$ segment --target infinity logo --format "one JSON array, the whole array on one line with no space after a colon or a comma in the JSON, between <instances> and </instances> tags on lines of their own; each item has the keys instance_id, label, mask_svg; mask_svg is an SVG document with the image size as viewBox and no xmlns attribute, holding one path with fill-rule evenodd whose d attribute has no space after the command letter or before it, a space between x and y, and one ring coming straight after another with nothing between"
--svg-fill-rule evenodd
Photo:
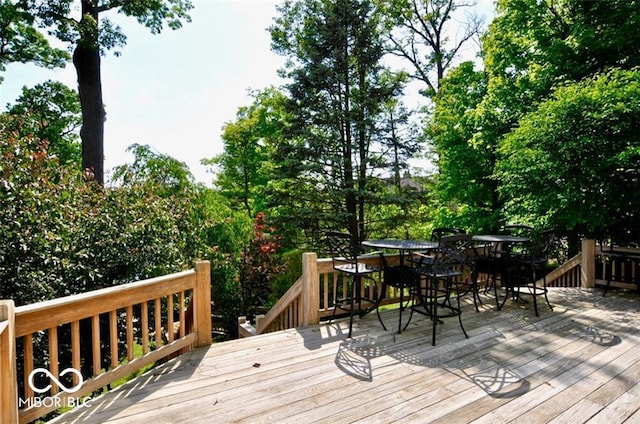
<instances>
[{"instance_id":1,"label":"infinity logo","mask_svg":"<svg viewBox=\"0 0 640 424\"><path fill-rule=\"evenodd\" d=\"M45 388L40 388L36 387L33 380L35 375L38 373L42 373L49 377L60 389L66 393L74 393L78 391L81 387L83 383L83 378L80 372L73 368L68 368L59 373L60 378L61 377L69 373L75 374L79 379L79 383L75 386L68 388L62 383L48 370L44 368L35 368L30 374L28 378L28 383L30 388L35 392L40 394L46 392L50 390L52 386L49 383Z\"/></svg>"}]
</instances>

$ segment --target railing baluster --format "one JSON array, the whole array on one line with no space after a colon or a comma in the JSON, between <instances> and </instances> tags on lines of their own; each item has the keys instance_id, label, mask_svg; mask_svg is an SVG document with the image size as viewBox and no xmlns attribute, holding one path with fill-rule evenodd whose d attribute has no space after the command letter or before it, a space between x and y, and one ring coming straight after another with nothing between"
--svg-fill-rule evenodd
<instances>
[{"instance_id":1,"label":"railing baluster","mask_svg":"<svg viewBox=\"0 0 640 424\"><path fill-rule=\"evenodd\" d=\"M141 305L141 320L142 338L142 342L143 354L149 353L149 334L148 311L148 302L144 301Z\"/></svg>"},{"instance_id":2,"label":"railing baluster","mask_svg":"<svg viewBox=\"0 0 640 424\"><path fill-rule=\"evenodd\" d=\"M179 295L179 317L180 321L179 328L179 337L181 338L185 336L185 327L186 323L185 318L185 292L181 291Z\"/></svg>"},{"instance_id":3,"label":"railing baluster","mask_svg":"<svg viewBox=\"0 0 640 424\"><path fill-rule=\"evenodd\" d=\"M71 331L72 367L81 372L81 363L80 340L80 324L79 319L71 322ZM73 384L77 386L80 382L78 377L74 372L73 377Z\"/></svg>"},{"instance_id":4,"label":"railing baluster","mask_svg":"<svg viewBox=\"0 0 640 424\"><path fill-rule=\"evenodd\" d=\"M173 342L174 338L174 319L173 315L174 309L174 301L173 294L169 294L167 297L167 329L168 339L169 343Z\"/></svg>"},{"instance_id":5,"label":"railing baluster","mask_svg":"<svg viewBox=\"0 0 640 424\"><path fill-rule=\"evenodd\" d=\"M119 362L118 345L117 319L117 310L109 312L110 339L111 366L112 369L117 367Z\"/></svg>"},{"instance_id":6,"label":"railing baluster","mask_svg":"<svg viewBox=\"0 0 640 424\"><path fill-rule=\"evenodd\" d=\"M29 399L34 397L34 392L31 388L30 384L28 383L28 379L34 368L33 347L33 339L32 334L28 334L23 337L24 362L24 378L25 398Z\"/></svg>"},{"instance_id":7,"label":"railing baluster","mask_svg":"<svg viewBox=\"0 0 640 424\"><path fill-rule=\"evenodd\" d=\"M100 319L99 315L95 315L91 318L92 328L92 350L93 372L93 377L98 376L101 372L102 367L101 366L100 336Z\"/></svg>"},{"instance_id":8,"label":"railing baluster","mask_svg":"<svg viewBox=\"0 0 640 424\"><path fill-rule=\"evenodd\" d=\"M47 333L48 333L49 362L49 370L54 376L58 377L59 375L58 336L57 327L53 327L48 329ZM51 395L54 395L58 393L59 389L57 385L53 384L51 388Z\"/></svg>"},{"instance_id":9,"label":"railing baluster","mask_svg":"<svg viewBox=\"0 0 640 424\"><path fill-rule=\"evenodd\" d=\"M134 341L133 318L133 306L129 304L126 308L126 338L127 354L127 358L130 362L134 357Z\"/></svg>"},{"instance_id":10,"label":"railing baluster","mask_svg":"<svg viewBox=\"0 0 640 424\"><path fill-rule=\"evenodd\" d=\"M156 298L154 302L155 316L155 344L157 350L162 344L162 324L161 326L162 319L161 298Z\"/></svg>"}]
</instances>

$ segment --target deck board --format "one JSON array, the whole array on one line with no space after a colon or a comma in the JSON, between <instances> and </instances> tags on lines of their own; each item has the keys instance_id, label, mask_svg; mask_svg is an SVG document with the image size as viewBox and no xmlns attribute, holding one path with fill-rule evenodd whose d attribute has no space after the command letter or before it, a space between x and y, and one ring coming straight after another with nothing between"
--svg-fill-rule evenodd
<instances>
[{"instance_id":1,"label":"deck board","mask_svg":"<svg viewBox=\"0 0 640 424\"><path fill-rule=\"evenodd\" d=\"M484 302L478 314L469 301L464 306L463 321L470 338L464 338L455 317L438 326L437 346L431 346L431 324L423 315L415 315L407 330L398 335L391 329L397 329L397 310L382 313L388 331L383 330L374 313L355 320L353 338L347 339L348 320L217 344L187 353L160 366L113 391L91 401L89 406L70 411L51 422L58 423L236 423L417 422L495 423L500 422L528 423L632 422L640 416L640 302L636 294L610 292L603 298L600 290L557 288L549 294L554 310L540 304L540 317L535 317L531 305L508 301L503 311L496 311L494 300L488 295L481 295Z\"/></svg>"}]
</instances>

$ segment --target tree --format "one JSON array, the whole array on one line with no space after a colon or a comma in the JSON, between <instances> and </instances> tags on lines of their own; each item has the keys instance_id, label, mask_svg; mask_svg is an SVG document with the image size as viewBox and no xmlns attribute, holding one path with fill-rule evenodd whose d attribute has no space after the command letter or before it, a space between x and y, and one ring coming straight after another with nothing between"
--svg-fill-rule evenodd
<instances>
[{"instance_id":1,"label":"tree","mask_svg":"<svg viewBox=\"0 0 640 424\"><path fill-rule=\"evenodd\" d=\"M63 67L70 58L68 53L63 50L52 48L44 35L39 32L33 27L34 17L20 8L12 0L0 0L0 72L4 71L8 63L27 63L31 62L39 66L43 66L48 68ZM0 83L4 80L0 76Z\"/></svg>"},{"instance_id":2,"label":"tree","mask_svg":"<svg viewBox=\"0 0 640 424\"><path fill-rule=\"evenodd\" d=\"M283 94L274 88L269 88L259 92L253 92L254 101L250 106L238 108L235 121L226 123L223 129L222 139L224 144L224 153L202 162L218 168L215 183L231 205L244 210L249 218L253 219L259 212L264 211L266 204L266 189L271 176L270 172L272 147L281 137L282 128L286 125L286 112L284 108L285 98Z\"/></svg>"},{"instance_id":3,"label":"tree","mask_svg":"<svg viewBox=\"0 0 640 424\"><path fill-rule=\"evenodd\" d=\"M293 119L286 139L278 145L276 155L278 182L272 186L279 203L291 205L289 210L298 227L317 235L324 228L339 228L348 230L357 242L366 236L366 211L369 204L379 200L374 190L372 158L376 148L376 125L381 113L381 105L400 92L399 85L381 77L383 49L378 18L370 1L342 0L303 0L285 2L277 8L281 15L270 29L273 50L288 57L287 69L283 72L292 81L287 87L290 95L289 110Z\"/></svg>"},{"instance_id":4,"label":"tree","mask_svg":"<svg viewBox=\"0 0 640 424\"><path fill-rule=\"evenodd\" d=\"M438 165L437 183L436 188L440 202L446 210L441 211L441 225L488 231L494 226L497 197L497 185L493 175L496 158L495 145L487 140L491 135L491 125L481 120L483 116L478 113L478 107L486 96L487 84L486 73L474 70L474 63L466 62L451 70L442 83L440 89L434 99L436 103L433 116L426 129L427 137L433 142L433 161Z\"/></svg>"},{"instance_id":5,"label":"tree","mask_svg":"<svg viewBox=\"0 0 640 424\"><path fill-rule=\"evenodd\" d=\"M497 4L497 15L483 38L484 75L469 68L465 77L453 72L443 80L441 91L436 99L436 118L431 128L436 144L439 160L446 160L449 168L441 177L439 192L443 199L456 207L458 219L478 214L480 228L496 228L506 221L524 221L557 226L569 234L572 245L577 241L577 234L584 229L583 224L573 228L568 221L560 221L558 211L563 210L571 222L578 223L577 214L566 210L567 195L547 186L540 190L525 186L524 181L533 184L537 168L544 166L550 173L551 162L536 165L522 157L532 168L517 165L515 146L521 146L523 157L536 147L538 136L551 154L563 150L565 146L555 146L542 140L552 136L546 132L548 127L563 122L558 116L564 116L569 127L586 137L586 133L564 113L587 106L581 97L570 91L558 91L563 86L570 87L613 69L632 69L640 64L639 35L630 29L640 24L639 5L635 0L605 2L500 0ZM582 148L558 132L553 139L589 157L574 158L574 162L584 163L597 159L599 152ZM575 164L566 162L573 154L543 156L560 168L570 168ZM580 143L586 146L596 142L611 144L613 139L603 141L594 129L591 139L583 138ZM561 92L572 96L573 105L560 104L554 95ZM591 192L589 187L582 187L576 179L572 191ZM607 121L606 114L599 111L588 117ZM597 100L604 107L608 101L608 94ZM584 126L597 125L590 119L584 119ZM547 103L560 109L552 113ZM544 122L543 111L548 114L548 122Z\"/></svg>"},{"instance_id":6,"label":"tree","mask_svg":"<svg viewBox=\"0 0 640 424\"><path fill-rule=\"evenodd\" d=\"M159 194L164 196L181 193L190 188L194 185L194 179L186 163L180 161L170 156L156 152L148 145L133 144L126 150L133 154L135 159L133 164L129 164L121 165L115 168L113 176L113 181L117 184L129 185L137 183L147 183L152 182L163 189Z\"/></svg>"},{"instance_id":7,"label":"tree","mask_svg":"<svg viewBox=\"0 0 640 424\"><path fill-rule=\"evenodd\" d=\"M475 37L479 37L481 28L484 23L483 19L472 13L468 15L465 24L461 25L452 19L457 12L475 7L476 1L446 0L378 0L376 4L384 21L388 32L389 52L409 62L413 68L412 77L424 83L427 88L422 92L430 98L437 93L440 83L448 69L454 64L462 49Z\"/></svg>"},{"instance_id":8,"label":"tree","mask_svg":"<svg viewBox=\"0 0 640 424\"><path fill-rule=\"evenodd\" d=\"M568 233L575 231L592 235L620 228L637 233L640 229L637 223L640 206L640 193L636 189L640 183L640 71L613 70L578 83L560 87L533 111L520 119L518 127L506 137L500 148L500 160L497 167L503 197L508 200L506 205L509 215L534 218L540 226L549 226Z\"/></svg>"},{"instance_id":9,"label":"tree","mask_svg":"<svg viewBox=\"0 0 640 424\"><path fill-rule=\"evenodd\" d=\"M32 88L23 87L22 94L13 105L8 105L8 113L12 115L22 115L25 120L20 130L35 135L39 140L47 142L47 154L57 156L62 165L76 165L80 169L81 159L81 147L77 130L81 124L81 118L80 105L76 91L69 88L60 82L47 81Z\"/></svg>"},{"instance_id":10,"label":"tree","mask_svg":"<svg viewBox=\"0 0 640 424\"><path fill-rule=\"evenodd\" d=\"M101 52L125 45L126 38L119 27L103 16L110 11L116 11L135 18L155 34L161 32L165 23L172 29L180 28L183 20L191 21L187 13L192 7L190 0L160 0L156 1L140 0L121 1L111 0L80 0L80 19L75 18L75 0L20 0L19 4L23 9L39 19L41 26L49 28L51 33L62 41L74 46L73 62L76 69L83 124L80 133L82 141L82 167L92 171L97 182L102 185L104 181L104 124L106 117L103 103L100 62Z\"/></svg>"}]
</instances>

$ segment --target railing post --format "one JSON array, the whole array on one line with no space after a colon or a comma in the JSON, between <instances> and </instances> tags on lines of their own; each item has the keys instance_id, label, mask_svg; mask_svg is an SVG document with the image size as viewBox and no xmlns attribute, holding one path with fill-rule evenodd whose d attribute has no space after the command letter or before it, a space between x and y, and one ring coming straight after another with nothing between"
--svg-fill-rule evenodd
<instances>
[{"instance_id":1,"label":"railing post","mask_svg":"<svg viewBox=\"0 0 640 424\"><path fill-rule=\"evenodd\" d=\"M581 287L586 288L595 288L595 268L596 270L595 261L596 252L595 245L596 247L595 240L591 239L583 239L582 244L581 280Z\"/></svg>"},{"instance_id":2,"label":"railing post","mask_svg":"<svg viewBox=\"0 0 640 424\"><path fill-rule=\"evenodd\" d=\"M13 424L18 422L18 396L16 366L15 327L15 321L14 302L11 300L4 300L0 302L0 410L0 422Z\"/></svg>"},{"instance_id":3,"label":"railing post","mask_svg":"<svg viewBox=\"0 0 640 424\"><path fill-rule=\"evenodd\" d=\"M302 255L302 310L302 326L315 325L319 323L320 292L319 287L319 276L317 262L317 253L309 252Z\"/></svg>"},{"instance_id":4,"label":"railing post","mask_svg":"<svg viewBox=\"0 0 640 424\"><path fill-rule=\"evenodd\" d=\"M194 318L195 330L197 334L196 347L201 347L211 345L212 341L212 331L211 290L211 282L210 261L197 261L195 266L196 274L196 287L194 295Z\"/></svg>"}]
</instances>

